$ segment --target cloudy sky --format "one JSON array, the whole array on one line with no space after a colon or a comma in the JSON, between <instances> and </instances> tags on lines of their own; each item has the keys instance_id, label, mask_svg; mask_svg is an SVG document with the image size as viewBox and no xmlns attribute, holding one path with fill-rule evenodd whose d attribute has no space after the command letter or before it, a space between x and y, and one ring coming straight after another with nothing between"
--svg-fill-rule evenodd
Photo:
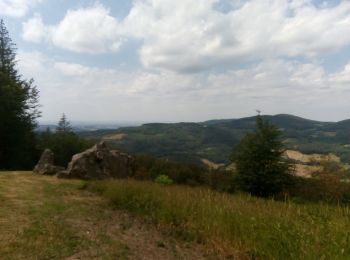
<instances>
[{"instance_id":1,"label":"cloudy sky","mask_svg":"<svg viewBox=\"0 0 350 260\"><path fill-rule=\"evenodd\" d=\"M13 41L17 44L20 73L26 78L34 78L40 93L43 115L41 121L55 121L65 112L71 121L198 121L217 118L235 118L254 115L257 108L265 114L289 113L313 119L333 121L350 118L350 1L327 0L133 0L108 1L104 0L0 0L0 17L4 19Z\"/></svg>"}]
</instances>

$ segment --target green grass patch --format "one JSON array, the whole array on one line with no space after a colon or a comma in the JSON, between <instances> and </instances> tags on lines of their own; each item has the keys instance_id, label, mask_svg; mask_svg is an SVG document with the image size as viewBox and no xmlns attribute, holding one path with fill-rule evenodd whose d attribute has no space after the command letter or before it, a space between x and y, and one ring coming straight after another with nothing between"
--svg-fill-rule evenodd
<instances>
[{"instance_id":1,"label":"green grass patch","mask_svg":"<svg viewBox=\"0 0 350 260\"><path fill-rule=\"evenodd\" d=\"M290 202L278 202L271 200L258 199L244 194L233 195L214 192L205 188L192 188L180 186L166 186L148 182L142 182L130 180L122 181L92 182L87 184L87 189L100 193L107 197L116 208L130 211L137 215L146 217L155 223L164 226L168 232L185 240L203 243L213 246L218 250L223 251L231 250L235 252L239 251L249 257L267 259L350 259L350 211L348 207L339 207L322 204L297 204Z\"/></svg>"}]
</instances>

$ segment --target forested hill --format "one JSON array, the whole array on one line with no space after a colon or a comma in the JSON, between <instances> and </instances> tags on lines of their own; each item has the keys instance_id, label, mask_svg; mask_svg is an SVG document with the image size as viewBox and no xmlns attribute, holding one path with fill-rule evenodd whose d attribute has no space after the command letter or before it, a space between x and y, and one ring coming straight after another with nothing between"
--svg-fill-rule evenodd
<instances>
[{"instance_id":1,"label":"forested hill","mask_svg":"<svg viewBox=\"0 0 350 260\"><path fill-rule=\"evenodd\" d=\"M239 141L245 133L254 130L256 116L237 119L212 120L198 123L155 123L147 124L137 127L127 127L114 130L102 130L91 132L83 132L82 135L88 138L102 138L108 140L114 147L131 153L142 154L148 154L159 157L184 162L195 162L199 163L203 159L207 159L216 163L227 163L233 148L237 145ZM340 156L343 161L350 162L350 120L346 120L338 122L323 122L305 119L300 117L284 114L280 114L272 116L268 115L262 117L272 123L278 125L283 132L283 138L287 147L293 149L306 153L334 153Z\"/></svg>"}]
</instances>

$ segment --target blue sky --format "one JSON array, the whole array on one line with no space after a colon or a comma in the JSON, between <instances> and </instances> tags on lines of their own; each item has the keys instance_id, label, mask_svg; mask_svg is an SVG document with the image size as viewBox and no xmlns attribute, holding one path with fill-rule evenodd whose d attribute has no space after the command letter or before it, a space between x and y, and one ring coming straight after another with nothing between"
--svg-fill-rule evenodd
<instances>
[{"instance_id":1,"label":"blue sky","mask_svg":"<svg viewBox=\"0 0 350 260\"><path fill-rule=\"evenodd\" d=\"M350 118L350 1L272 0L176 0L93 1L47 0L0 0L0 17L4 19L13 40L18 46L18 68L25 78L34 78L40 93L43 115L41 122L56 121L65 112L71 121L98 121L105 122L128 121L199 121L216 118L234 118L253 115L258 108L265 114L289 113L313 119L333 121Z\"/></svg>"}]
</instances>

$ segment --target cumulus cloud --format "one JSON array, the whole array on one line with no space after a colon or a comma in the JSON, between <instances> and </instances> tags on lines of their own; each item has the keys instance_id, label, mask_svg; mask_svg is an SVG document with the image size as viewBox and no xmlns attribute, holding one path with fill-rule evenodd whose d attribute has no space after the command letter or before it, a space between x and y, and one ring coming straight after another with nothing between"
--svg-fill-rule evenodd
<instances>
[{"instance_id":1,"label":"cumulus cloud","mask_svg":"<svg viewBox=\"0 0 350 260\"><path fill-rule=\"evenodd\" d=\"M199 71L222 64L231 63L239 63L243 61L275 57L289 56L293 57L298 56L314 57L329 52L335 51L350 43L350 2L344 1L337 5L329 7L325 5L318 7L308 0L271 0L267 1L255 0L246 1L230 11L223 13L214 8L215 0L204 0L192 1L180 0L175 2L171 0L147 0L145 1L137 1L124 22L127 31L132 35L144 39L144 44L140 51L141 60L146 67L156 67L185 72Z\"/></svg>"},{"instance_id":2,"label":"cumulus cloud","mask_svg":"<svg viewBox=\"0 0 350 260\"><path fill-rule=\"evenodd\" d=\"M3 15L13 17L21 17L25 15L31 7L41 2L43 0L0 0L0 15Z\"/></svg>"},{"instance_id":3,"label":"cumulus cloud","mask_svg":"<svg viewBox=\"0 0 350 260\"><path fill-rule=\"evenodd\" d=\"M23 24L23 32L22 37L26 40L35 42L39 42L45 40L52 42L55 46L77 52L92 54L117 51L121 45L122 41L122 38L118 32L119 30L119 24L117 20L109 14L109 10L100 4L98 4L91 7L74 10L68 10L65 16L58 25L50 26L44 25L41 17L37 14L32 18Z\"/></svg>"},{"instance_id":4,"label":"cumulus cloud","mask_svg":"<svg viewBox=\"0 0 350 260\"><path fill-rule=\"evenodd\" d=\"M55 29L52 38L53 43L57 46L78 52L95 53L99 53L118 50L122 41L118 33L119 28L118 21L108 13L110 11L101 5L97 5L91 8L80 9L72 11L68 11L64 18Z\"/></svg>"},{"instance_id":5,"label":"cumulus cloud","mask_svg":"<svg viewBox=\"0 0 350 260\"><path fill-rule=\"evenodd\" d=\"M36 13L32 18L22 24L23 30L23 32L22 36L25 40L37 43L44 41L49 39L49 36L51 32L51 28L47 26L45 26L40 15L41 14Z\"/></svg>"},{"instance_id":6,"label":"cumulus cloud","mask_svg":"<svg viewBox=\"0 0 350 260\"><path fill-rule=\"evenodd\" d=\"M41 18L37 15L23 25L23 38L36 42L49 38L54 45L71 51L87 53L100 53L118 51L124 39L135 38L142 40L142 45L139 51L140 58L144 66L148 68L156 68L188 73L201 71L221 66L281 57L304 57L310 60L338 50L350 44L350 2L346 0L332 6L326 1L317 7L311 0L272 0L264 1L258 0L238 1L233 4L229 1L219 0L200 0L196 1L180 0L135 0L129 13L121 22L111 15L109 10L101 4L97 4L91 7L74 10L69 10L59 24L49 27L43 25ZM224 13L218 6L227 3Z\"/></svg>"}]
</instances>

